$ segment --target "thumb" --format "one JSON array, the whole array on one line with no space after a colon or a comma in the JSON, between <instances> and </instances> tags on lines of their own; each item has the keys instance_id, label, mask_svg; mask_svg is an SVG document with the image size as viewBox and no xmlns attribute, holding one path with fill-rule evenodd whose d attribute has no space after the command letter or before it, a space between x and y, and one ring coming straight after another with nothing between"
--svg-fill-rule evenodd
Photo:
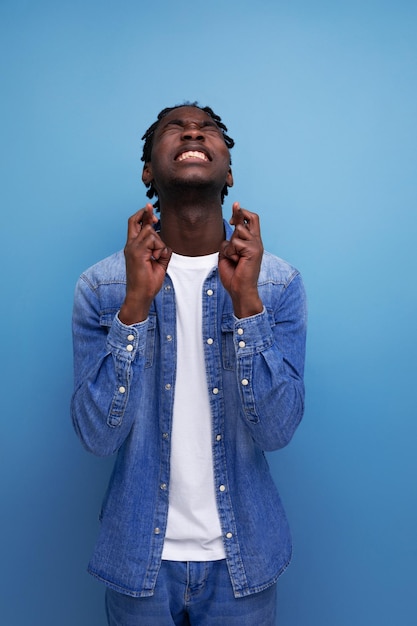
<instances>
[{"instance_id":1,"label":"thumb","mask_svg":"<svg viewBox=\"0 0 417 626\"><path fill-rule=\"evenodd\" d=\"M167 268L172 255L172 249L166 246L160 251L160 253L157 259L156 259L159 264L164 268L165 272L167 271Z\"/></svg>"},{"instance_id":2,"label":"thumb","mask_svg":"<svg viewBox=\"0 0 417 626\"><path fill-rule=\"evenodd\" d=\"M237 261L239 257L236 248L233 244L232 239L227 241L223 241L220 248L219 253L219 261L223 258L230 260Z\"/></svg>"}]
</instances>

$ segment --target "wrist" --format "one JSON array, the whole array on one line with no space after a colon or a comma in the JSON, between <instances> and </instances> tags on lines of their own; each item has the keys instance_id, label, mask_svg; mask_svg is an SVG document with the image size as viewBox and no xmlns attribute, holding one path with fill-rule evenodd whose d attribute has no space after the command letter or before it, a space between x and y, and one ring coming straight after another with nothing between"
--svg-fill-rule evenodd
<instances>
[{"instance_id":1,"label":"wrist","mask_svg":"<svg viewBox=\"0 0 417 626\"><path fill-rule=\"evenodd\" d=\"M149 314L150 304L151 303L147 304L142 301L135 301L135 299L130 298L126 297L126 298L120 309L119 314L119 319L122 323L126 325L130 325L140 323L146 320Z\"/></svg>"},{"instance_id":2,"label":"wrist","mask_svg":"<svg viewBox=\"0 0 417 626\"><path fill-rule=\"evenodd\" d=\"M243 299L242 297L232 298L232 302L233 306L234 314L237 318L244 318L259 314L263 311L263 303L258 294L252 296L246 295Z\"/></svg>"}]
</instances>

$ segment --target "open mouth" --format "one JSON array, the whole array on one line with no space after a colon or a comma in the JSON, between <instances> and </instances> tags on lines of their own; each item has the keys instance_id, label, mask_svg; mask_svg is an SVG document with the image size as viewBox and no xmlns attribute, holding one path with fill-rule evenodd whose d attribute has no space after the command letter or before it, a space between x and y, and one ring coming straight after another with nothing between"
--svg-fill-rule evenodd
<instances>
[{"instance_id":1,"label":"open mouth","mask_svg":"<svg viewBox=\"0 0 417 626\"><path fill-rule=\"evenodd\" d=\"M179 162L183 161L187 159L198 159L206 162L210 160L209 159L206 154L200 151L193 151L189 150L182 153L178 156L175 160Z\"/></svg>"}]
</instances>

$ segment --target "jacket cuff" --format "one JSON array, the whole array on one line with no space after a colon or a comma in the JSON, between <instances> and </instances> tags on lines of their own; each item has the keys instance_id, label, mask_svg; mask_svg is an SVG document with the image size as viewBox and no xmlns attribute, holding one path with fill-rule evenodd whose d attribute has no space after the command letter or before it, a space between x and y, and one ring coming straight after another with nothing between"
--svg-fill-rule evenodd
<instances>
[{"instance_id":1,"label":"jacket cuff","mask_svg":"<svg viewBox=\"0 0 417 626\"><path fill-rule=\"evenodd\" d=\"M107 344L109 351L121 358L129 361L133 361L137 355L141 356L145 354L146 333L149 322L149 318L139 323L131 325L126 325L121 322L117 313L114 318L107 338Z\"/></svg>"},{"instance_id":2,"label":"jacket cuff","mask_svg":"<svg viewBox=\"0 0 417 626\"><path fill-rule=\"evenodd\" d=\"M264 306L263 312L247 318L235 318L234 341L237 356L248 356L266 350L272 346L274 339L267 311Z\"/></svg>"}]
</instances>

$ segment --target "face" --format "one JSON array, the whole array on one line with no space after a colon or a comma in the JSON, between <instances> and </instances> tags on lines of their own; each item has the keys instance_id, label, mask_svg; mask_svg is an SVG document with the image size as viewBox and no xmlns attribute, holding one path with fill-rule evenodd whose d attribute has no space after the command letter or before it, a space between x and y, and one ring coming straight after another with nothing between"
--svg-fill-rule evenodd
<instances>
[{"instance_id":1,"label":"face","mask_svg":"<svg viewBox=\"0 0 417 626\"><path fill-rule=\"evenodd\" d=\"M169 185L211 186L212 188L219 187L219 194L225 185L232 186L233 182L232 173L230 167L230 154L223 138L222 132L211 117L199 108L184 106L173 110L161 120L155 132L150 163L145 163L142 179L145 184L153 184L160 198L165 188L169 189Z\"/></svg>"}]
</instances>

